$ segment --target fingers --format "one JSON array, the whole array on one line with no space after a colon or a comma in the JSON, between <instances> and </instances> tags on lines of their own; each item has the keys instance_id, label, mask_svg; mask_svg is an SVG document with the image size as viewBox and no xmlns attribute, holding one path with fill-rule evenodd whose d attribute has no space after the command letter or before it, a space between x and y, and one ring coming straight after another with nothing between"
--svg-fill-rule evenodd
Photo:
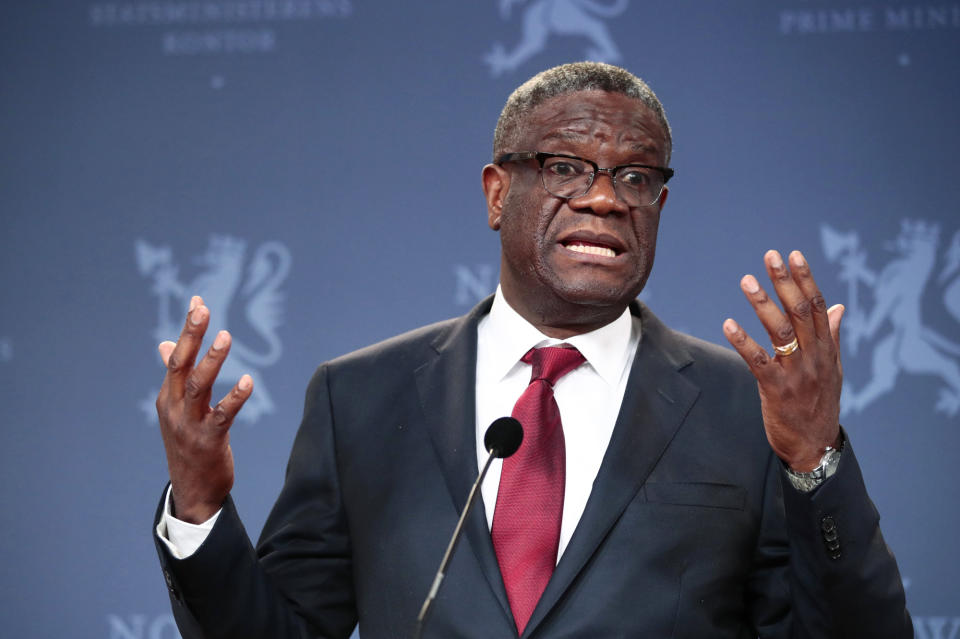
<instances>
[{"instance_id":1,"label":"fingers","mask_svg":"<svg viewBox=\"0 0 960 639\"><path fill-rule=\"evenodd\" d=\"M194 296L191 301L191 308L188 312L183 329L173 350L169 354L166 361L167 372L163 385L176 397L182 396L187 377L190 373L209 321L209 310L203 305L202 300L199 296Z\"/></svg>"},{"instance_id":2,"label":"fingers","mask_svg":"<svg viewBox=\"0 0 960 639\"><path fill-rule=\"evenodd\" d=\"M770 279L783 306L783 316L786 322L789 322L794 331L794 336L784 341L774 341L775 346L783 346L796 338L802 348L811 344L816 339L816 333L812 320L812 306L808 298L804 295L778 251L770 250L764 256L764 260Z\"/></svg>"},{"instance_id":3,"label":"fingers","mask_svg":"<svg viewBox=\"0 0 960 639\"><path fill-rule=\"evenodd\" d=\"M729 318L723 322L723 330L726 337L732 346L744 360L754 375L759 381L763 381L776 374L776 367L770 366L773 361L765 349L756 343L737 322Z\"/></svg>"},{"instance_id":4,"label":"fingers","mask_svg":"<svg viewBox=\"0 0 960 639\"><path fill-rule=\"evenodd\" d=\"M814 331L819 339L825 340L830 331L827 309L823 296L813 278L808 264L800 251L792 251L789 257L791 274L799 290L802 297L808 305Z\"/></svg>"},{"instance_id":5,"label":"fingers","mask_svg":"<svg viewBox=\"0 0 960 639\"><path fill-rule=\"evenodd\" d=\"M157 347L167 372L158 400L158 410L172 401L181 408L176 411L195 424L202 420L226 427L231 424L237 413L252 393L253 381L249 375L244 375L227 395L213 409L209 406L213 386L230 349L232 339L229 333L223 330L218 333L208 351L194 369L194 365L205 332L209 323L209 310L199 296L193 296L184 327L177 342L164 341Z\"/></svg>"},{"instance_id":6,"label":"fingers","mask_svg":"<svg viewBox=\"0 0 960 639\"><path fill-rule=\"evenodd\" d=\"M212 387L229 351L231 336L227 331L221 330L216 336L210 348L207 353L196 367L187 377L184 384L184 402L188 411L195 415L202 416L206 412L209 405Z\"/></svg>"},{"instance_id":7,"label":"fingers","mask_svg":"<svg viewBox=\"0 0 960 639\"><path fill-rule=\"evenodd\" d=\"M777 346L782 346L788 344L797 337L793 324L783 313L778 306L767 294L753 275L745 275L741 280L741 288L767 332L772 343Z\"/></svg>"},{"instance_id":8,"label":"fingers","mask_svg":"<svg viewBox=\"0 0 960 639\"><path fill-rule=\"evenodd\" d=\"M237 383L231 390L213 409L211 415L213 424L224 429L229 428L240 409L252 393L253 387L253 381L250 375L244 374Z\"/></svg>"},{"instance_id":9,"label":"fingers","mask_svg":"<svg viewBox=\"0 0 960 639\"><path fill-rule=\"evenodd\" d=\"M830 321L824 299L812 276L809 266L801 252L793 251L789 257L789 267L778 252L770 249L764 256L765 266L777 296L782 304L783 311L774 303L753 276L747 275L741 281L741 288L757 314L774 346L784 346L797 339L801 348L811 352L817 340L826 340L831 333Z\"/></svg>"}]
</instances>

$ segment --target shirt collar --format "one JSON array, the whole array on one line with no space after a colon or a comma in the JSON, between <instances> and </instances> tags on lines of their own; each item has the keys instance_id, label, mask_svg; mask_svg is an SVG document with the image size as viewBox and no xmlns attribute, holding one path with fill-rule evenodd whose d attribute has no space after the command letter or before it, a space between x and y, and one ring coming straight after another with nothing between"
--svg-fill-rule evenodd
<instances>
[{"instance_id":1,"label":"shirt collar","mask_svg":"<svg viewBox=\"0 0 960 639\"><path fill-rule=\"evenodd\" d=\"M614 386L619 383L630 356L629 347L633 323L629 307L614 321L596 330L562 340L548 337L528 322L508 304L498 285L491 308L483 327L485 335L491 348L485 351L485 356L489 357L490 370L499 380L508 374L530 348L548 346L565 343L577 348L602 379L608 384Z\"/></svg>"}]
</instances>

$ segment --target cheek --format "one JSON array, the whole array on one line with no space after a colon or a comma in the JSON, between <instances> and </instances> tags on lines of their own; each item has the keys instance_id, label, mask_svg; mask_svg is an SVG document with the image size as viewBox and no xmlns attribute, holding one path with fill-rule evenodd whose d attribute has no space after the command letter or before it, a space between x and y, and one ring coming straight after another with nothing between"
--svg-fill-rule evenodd
<instances>
[{"instance_id":1,"label":"cheek","mask_svg":"<svg viewBox=\"0 0 960 639\"><path fill-rule=\"evenodd\" d=\"M649 217L639 218L634 224L634 235L637 246L637 256L634 266L638 274L647 274L652 267L655 255L659 220L658 216Z\"/></svg>"},{"instance_id":2,"label":"cheek","mask_svg":"<svg viewBox=\"0 0 960 639\"><path fill-rule=\"evenodd\" d=\"M551 231L551 224L556 215L557 202L546 201L529 192L522 195L513 196L509 195L506 199L501 220L502 230L507 232L512 242L538 246L544 244Z\"/></svg>"},{"instance_id":3,"label":"cheek","mask_svg":"<svg viewBox=\"0 0 960 639\"><path fill-rule=\"evenodd\" d=\"M529 209L529 203L518 197L507 197L500 221L500 238L504 257L518 269L525 271L531 268L534 262L538 261L539 234L537 232L537 215Z\"/></svg>"},{"instance_id":4,"label":"cheek","mask_svg":"<svg viewBox=\"0 0 960 639\"><path fill-rule=\"evenodd\" d=\"M656 245L659 222L659 214L642 214L636 218L634 225L634 232L638 243L644 250L652 253Z\"/></svg>"}]
</instances>

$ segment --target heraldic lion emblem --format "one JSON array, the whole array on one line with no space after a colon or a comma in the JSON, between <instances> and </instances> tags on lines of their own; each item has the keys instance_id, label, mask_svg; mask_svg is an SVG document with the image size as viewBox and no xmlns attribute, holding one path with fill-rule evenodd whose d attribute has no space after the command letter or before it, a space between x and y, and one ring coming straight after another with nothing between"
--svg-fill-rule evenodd
<instances>
[{"instance_id":1,"label":"heraldic lion emblem","mask_svg":"<svg viewBox=\"0 0 960 639\"><path fill-rule=\"evenodd\" d=\"M179 268L173 261L172 250L165 246L154 246L143 240L137 240L135 247L137 264L140 274L153 279L152 293L159 299L157 324L153 333L154 340L176 340L179 333L183 310L187 308L191 295L201 295L208 306L216 312L218 328L229 329L228 322L238 314L231 312L231 307L240 306L247 326L263 345L256 350L234 337L230 355L224 364L216 385L228 386L246 372L254 379L256 389L237 419L253 423L263 415L274 411L274 404L264 382L261 371L277 362L282 354L282 345L277 330L282 322L283 300L280 286L289 274L292 259L289 251L281 242L269 241L258 246L244 271L247 251L246 242L230 236L212 236L205 252L194 261L201 269L200 273L185 284L179 277ZM155 402L151 399L142 406L146 413L156 419ZM157 392L152 390L149 397L154 398Z\"/></svg>"},{"instance_id":2,"label":"heraldic lion emblem","mask_svg":"<svg viewBox=\"0 0 960 639\"><path fill-rule=\"evenodd\" d=\"M629 0L615 0L609 5L596 0L534 0L523 11L521 41L510 52L498 41L483 58L494 77L513 70L544 49L550 34L585 37L590 43L584 53L585 58L593 61L610 63L619 61L621 57L608 28L601 18L613 18L623 13L628 7ZM499 0L500 16L505 20L509 20L513 4L525 0Z\"/></svg>"},{"instance_id":3,"label":"heraldic lion emblem","mask_svg":"<svg viewBox=\"0 0 960 639\"><path fill-rule=\"evenodd\" d=\"M923 318L924 300L934 297L941 299L952 328L960 321L960 231L956 232L943 255L933 291L928 291L931 279L936 269L940 232L939 226L925 221L902 220L899 235L888 246L895 256L877 271L869 268L867 254L856 231L840 232L826 225L821 226L821 240L827 259L840 265L839 279L847 283L848 315L841 326L844 334L843 347L856 358L861 342L870 346L871 379L857 386L845 380L841 408L843 415L858 412L893 390L901 374L934 376L942 382L934 409L951 417L960 415L960 344L932 328ZM866 287L868 295L863 297L861 287ZM958 335L951 330L947 335Z\"/></svg>"}]
</instances>

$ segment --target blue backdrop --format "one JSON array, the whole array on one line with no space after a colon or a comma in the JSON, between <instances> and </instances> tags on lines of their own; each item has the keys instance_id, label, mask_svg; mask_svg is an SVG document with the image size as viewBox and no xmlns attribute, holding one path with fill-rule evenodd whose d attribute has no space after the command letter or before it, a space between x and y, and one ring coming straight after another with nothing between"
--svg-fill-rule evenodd
<instances>
[{"instance_id":1,"label":"blue backdrop","mask_svg":"<svg viewBox=\"0 0 960 639\"><path fill-rule=\"evenodd\" d=\"M204 294L213 312L212 328L230 327L237 339L228 376L252 372L258 388L233 434L237 473L234 497L254 538L279 488L309 375L324 360L415 326L462 313L496 286L498 237L487 229L479 170L490 157L493 125L509 92L533 73L558 63L588 58L620 63L646 79L662 98L674 130L676 177L662 218L657 264L643 297L665 321L722 344L721 321L731 315L760 332L737 286L742 273L761 271L764 250L803 248L830 303L846 302L844 416L890 544L898 556L919 638L960 637L958 450L960 446L960 126L960 3L920 1L747 0L722 3L633 0L551 0L413 3L378 0L175 0L92 2L5 2L0 10L0 191L3 225L0 280L7 301L0 310L0 400L4 546L7 556L0 580L3 636L169 639L176 636L150 536L151 518L167 474L152 402L164 373L154 345L177 334L190 294Z\"/></svg>"}]
</instances>

